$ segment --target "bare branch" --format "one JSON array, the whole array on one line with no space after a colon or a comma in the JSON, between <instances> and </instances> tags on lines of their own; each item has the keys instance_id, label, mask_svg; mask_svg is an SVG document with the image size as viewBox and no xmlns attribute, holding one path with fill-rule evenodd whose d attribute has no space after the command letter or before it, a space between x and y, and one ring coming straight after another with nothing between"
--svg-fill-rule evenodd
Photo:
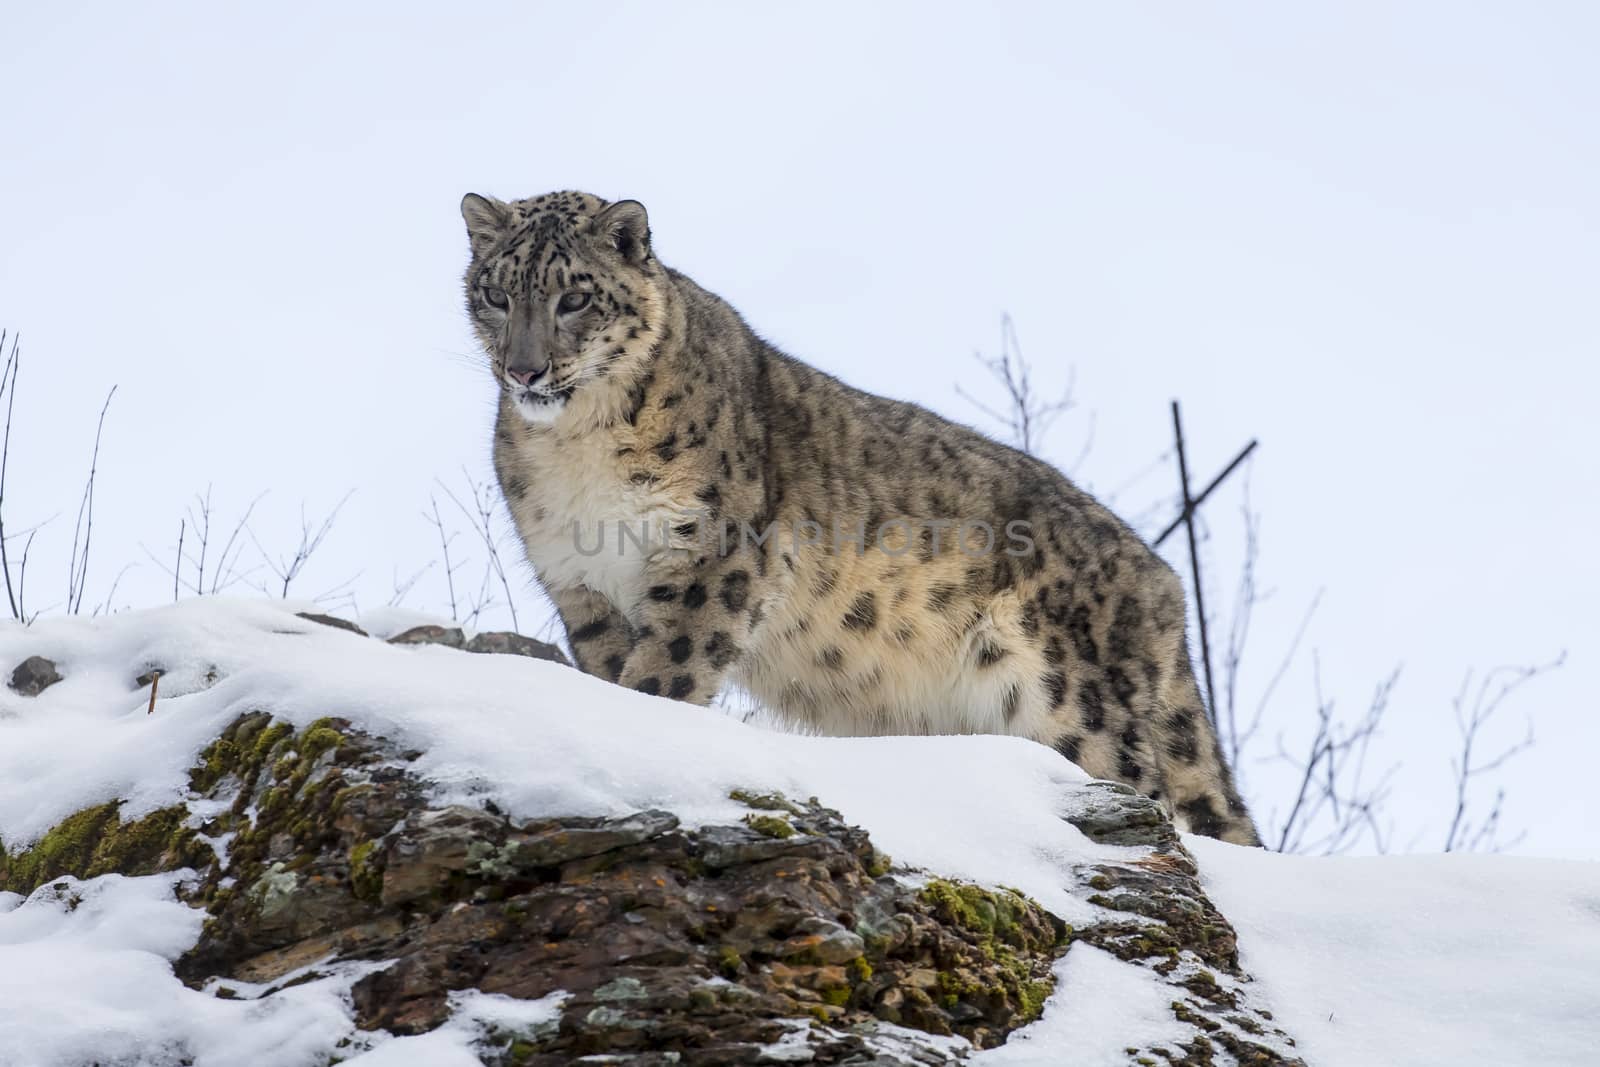
<instances>
[{"instance_id":1,"label":"bare branch","mask_svg":"<svg viewBox=\"0 0 1600 1067\"><path fill-rule=\"evenodd\" d=\"M177 602L179 598L179 576L181 572L183 556L183 547L185 528L185 520L180 519L180 532L177 547L175 565L173 571L173 603Z\"/></svg>"},{"instance_id":2,"label":"bare branch","mask_svg":"<svg viewBox=\"0 0 1600 1067\"><path fill-rule=\"evenodd\" d=\"M114 384L109 391L99 417L89 472L74 531L72 551L69 561L69 580L66 609L69 614L76 614L80 611L85 589L90 553L93 519L94 488L104 420L117 388ZM82 540L82 555L78 555L80 533Z\"/></svg>"},{"instance_id":3,"label":"bare branch","mask_svg":"<svg viewBox=\"0 0 1600 1067\"><path fill-rule=\"evenodd\" d=\"M361 578L362 570L354 574L326 590L313 596L312 600L319 604L326 604L331 608L337 606L347 607L353 611L356 607L356 602L352 586Z\"/></svg>"},{"instance_id":4,"label":"bare branch","mask_svg":"<svg viewBox=\"0 0 1600 1067\"><path fill-rule=\"evenodd\" d=\"M1237 716L1242 666L1255 606L1266 598L1257 590L1256 569L1259 556L1259 539L1260 517L1251 506L1249 471L1243 481L1241 510L1245 536L1244 552L1231 620L1223 650L1223 699L1217 718L1220 737L1230 765L1237 775L1241 767L1240 758L1244 740Z\"/></svg>"},{"instance_id":5,"label":"bare branch","mask_svg":"<svg viewBox=\"0 0 1600 1067\"><path fill-rule=\"evenodd\" d=\"M1299 825L1299 820L1327 743L1327 726L1331 710L1321 701L1320 682L1316 710L1319 726L1310 744L1308 753L1301 765L1302 773L1290 811L1281 828L1275 850L1281 852L1290 851L1289 845ZM1279 757L1285 760L1292 759L1279 740Z\"/></svg>"},{"instance_id":6,"label":"bare branch","mask_svg":"<svg viewBox=\"0 0 1600 1067\"><path fill-rule=\"evenodd\" d=\"M1323 696L1319 657L1313 654L1317 728L1303 757L1291 756L1279 739L1277 757L1295 766L1300 772L1294 801L1278 832L1275 847L1280 852L1331 854L1346 851L1368 833L1379 851L1387 849L1387 839L1379 821L1397 766L1388 768L1373 785L1366 782L1366 766L1371 743L1378 735L1400 672L1399 667L1378 684L1362 718L1347 724L1334 716L1334 703Z\"/></svg>"},{"instance_id":7,"label":"bare branch","mask_svg":"<svg viewBox=\"0 0 1600 1067\"><path fill-rule=\"evenodd\" d=\"M1004 411L988 406L958 385L955 392L986 416L1004 426L1013 444L1024 453L1035 454L1049 430L1060 417L1077 406L1074 400L1075 368L1069 367L1068 383L1058 399L1047 401L1038 396L1032 381L1032 366L1022 352L1011 316L1002 315L1000 355L988 358L977 352L974 357L1002 387L1007 398ZM1081 463L1088 453L1093 437L1092 420L1088 438L1074 465Z\"/></svg>"},{"instance_id":8,"label":"bare branch","mask_svg":"<svg viewBox=\"0 0 1600 1067\"><path fill-rule=\"evenodd\" d=\"M92 615L111 614L114 610L111 605L115 597L116 591L122 578L136 564L130 563L124 565L117 573L104 600L92 610Z\"/></svg>"},{"instance_id":9,"label":"bare branch","mask_svg":"<svg viewBox=\"0 0 1600 1067\"><path fill-rule=\"evenodd\" d=\"M282 599L287 599L291 584L300 574L331 529L340 511L353 494L354 490L349 490L314 529L302 506L302 529L300 541L292 557L281 557L275 560L261 545L253 532L246 526L245 531L255 545L265 564L281 583L278 594Z\"/></svg>"},{"instance_id":10,"label":"bare branch","mask_svg":"<svg viewBox=\"0 0 1600 1067\"><path fill-rule=\"evenodd\" d=\"M214 595L247 576L237 572L238 559L243 550L243 543L240 539L240 533L249 534L248 524L256 505L268 494L264 491L251 500L230 533L220 553L209 593Z\"/></svg>"},{"instance_id":11,"label":"bare branch","mask_svg":"<svg viewBox=\"0 0 1600 1067\"><path fill-rule=\"evenodd\" d=\"M196 575L193 587L198 596L204 592L204 579L210 538L212 485L208 484L203 496L197 492L194 497L194 502L189 508L187 514L188 522L196 531L198 547L194 552L192 561ZM182 532L180 527L179 562L181 571L182 555ZM197 518L196 509L199 513Z\"/></svg>"},{"instance_id":12,"label":"bare branch","mask_svg":"<svg viewBox=\"0 0 1600 1067\"><path fill-rule=\"evenodd\" d=\"M39 612L34 612L31 616L27 614L25 592L25 584L29 557L34 538L38 528L28 531L21 558L18 574L16 602L18 606L18 619L25 624L29 624L38 617Z\"/></svg>"},{"instance_id":13,"label":"bare branch","mask_svg":"<svg viewBox=\"0 0 1600 1067\"><path fill-rule=\"evenodd\" d=\"M1558 669L1564 664L1567 653L1563 652L1554 659L1543 664L1498 667L1485 673L1474 691L1472 671L1468 671L1451 705L1461 745L1458 754L1451 761L1455 782L1455 805L1442 851L1490 849L1497 852L1513 843L1498 843L1495 837L1502 819L1504 790L1498 790L1495 799L1482 823L1474 826L1469 817L1471 786L1474 780L1497 770L1534 744L1532 721L1528 720L1524 737L1485 760L1474 756L1484 728L1511 695L1534 678Z\"/></svg>"},{"instance_id":14,"label":"bare branch","mask_svg":"<svg viewBox=\"0 0 1600 1067\"><path fill-rule=\"evenodd\" d=\"M1273 693L1287 672L1294 659L1324 594L1324 589L1319 589L1310 602L1283 657L1268 684L1261 694L1251 726L1246 730L1243 744L1247 744L1250 738L1257 730L1266 710Z\"/></svg>"},{"instance_id":15,"label":"bare branch","mask_svg":"<svg viewBox=\"0 0 1600 1067\"><path fill-rule=\"evenodd\" d=\"M436 565L438 561L431 561L419 569L403 582L399 578L398 568L394 569L393 584L393 594L388 602L388 606L392 608L400 607L420 578Z\"/></svg>"},{"instance_id":16,"label":"bare branch","mask_svg":"<svg viewBox=\"0 0 1600 1067\"><path fill-rule=\"evenodd\" d=\"M513 630L518 629L516 602L499 551L499 539L493 531L494 510L497 496L493 487L477 481L464 467L462 475L473 505L470 510L443 481L437 483L439 487L464 515L482 541L486 554L485 573L471 617L473 623L492 602L488 589L491 576L497 580L504 595Z\"/></svg>"},{"instance_id":17,"label":"bare branch","mask_svg":"<svg viewBox=\"0 0 1600 1067\"><path fill-rule=\"evenodd\" d=\"M0 445L0 572L3 572L9 608L14 619L23 621L23 610L19 596L13 590L12 577L8 556L5 548L4 507L6 474L9 455L9 447L17 377L20 370L20 358L19 354L20 334L12 336L11 351L0 374L0 397L6 398L6 412L3 441ZM4 349L6 333L0 330L0 350Z\"/></svg>"},{"instance_id":18,"label":"bare branch","mask_svg":"<svg viewBox=\"0 0 1600 1067\"><path fill-rule=\"evenodd\" d=\"M559 613L553 608L548 610L542 623L532 636L551 643L562 643L567 636L565 628L561 621ZM570 646L567 652L571 653Z\"/></svg>"},{"instance_id":19,"label":"bare branch","mask_svg":"<svg viewBox=\"0 0 1600 1067\"><path fill-rule=\"evenodd\" d=\"M454 531L447 532L438 508L436 497L430 494L431 515L424 512L424 517L434 526L439 534L450 605L450 617L456 621L460 621L457 598L454 583L454 574L459 565L452 566L450 559L450 545L457 535Z\"/></svg>"},{"instance_id":20,"label":"bare branch","mask_svg":"<svg viewBox=\"0 0 1600 1067\"><path fill-rule=\"evenodd\" d=\"M1165 471L1174 454L1174 449L1169 447L1114 488L1102 496L1102 502L1108 507L1113 507L1120 496L1137 484L1159 471ZM1165 503L1159 503L1153 507L1152 511L1158 510L1164 513L1167 509ZM1138 523L1136 527L1142 528L1144 524Z\"/></svg>"}]
</instances>

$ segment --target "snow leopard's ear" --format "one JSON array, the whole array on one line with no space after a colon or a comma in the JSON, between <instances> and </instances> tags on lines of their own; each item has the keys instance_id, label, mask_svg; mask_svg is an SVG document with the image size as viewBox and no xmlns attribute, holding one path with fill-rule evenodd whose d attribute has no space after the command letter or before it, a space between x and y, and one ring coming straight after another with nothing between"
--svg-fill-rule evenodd
<instances>
[{"instance_id":1,"label":"snow leopard's ear","mask_svg":"<svg viewBox=\"0 0 1600 1067\"><path fill-rule=\"evenodd\" d=\"M500 238L510 218L508 206L503 202L473 193L464 196L461 202L461 212L467 228L472 253L475 259L481 255Z\"/></svg>"},{"instance_id":2,"label":"snow leopard's ear","mask_svg":"<svg viewBox=\"0 0 1600 1067\"><path fill-rule=\"evenodd\" d=\"M612 204L594 218L591 224L591 231L600 242L623 257L627 262L638 265L649 259L651 253L649 224L645 207L636 200L624 200Z\"/></svg>"}]
</instances>

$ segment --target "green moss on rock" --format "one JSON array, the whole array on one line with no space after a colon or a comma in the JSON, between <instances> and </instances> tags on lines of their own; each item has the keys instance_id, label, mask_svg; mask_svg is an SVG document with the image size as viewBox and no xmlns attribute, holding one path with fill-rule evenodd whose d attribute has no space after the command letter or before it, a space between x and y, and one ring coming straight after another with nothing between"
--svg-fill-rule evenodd
<instances>
[{"instance_id":1,"label":"green moss on rock","mask_svg":"<svg viewBox=\"0 0 1600 1067\"><path fill-rule=\"evenodd\" d=\"M757 832L767 837L779 839L786 839L795 835L797 831L786 818L779 816L749 814L744 819L745 824Z\"/></svg>"},{"instance_id":2,"label":"green moss on rock","mask_svg":"<svg viewBox=\"0 0 1600 1067\"><path fill-rule=\"evenodd\" d=\"M983 956L995 966L985 969L983 978L964 968L955 967L939 970L938 986L947 1008L969 999L1011 1001L1024 1021L1038 1017L1054 985L1039 962L1051 960L1058 946L1071 939L1071 930L1034 902L1013 889L990 890L973 884L934 879L921 890L920 897L943 921L969 932Z\"/></svg>"},{"instance_id":3,"label":"green moss on rock","mask_svg":"<svg viewBox=\"0 0 1600 1067\"><path fill-rule=\"evenodd\" d=\"M302 759L308 764L314 761L327 751L335 749L345 741L344 734L332 725L334 720L324 717L314 722L304 731L299 740L298 749Z\"/></svg>"},{"instance_id":4,"label":"green moss on rock","mask_svg":"<svg viewBox=\"0 0 1600 1067\"><path fill-rule=\"evenodd\" d=\"M737 788L729 792L729 798L754 809L769 811L780 811L797 815L801 810L779 793L761 793Z\"/></svg>"},{"instance_id":5,"label":"green moss on rock","mask_svg":"<svg viewBox=\"0 0 1600 1067\"><path fill-rule=\"evenodd\" d=\"M376 862L377 841L367 840L355 846L349 854L351 880L354 893L359 899L374 901L380 899L382 884L382 869L380 864Z\"/></svg>"},{"instance_id":6,"label":"green moss on rock","mask_svg":"<svg viewBox=\"0 0 1600 1067\"><path fill-rule=\"evenodd\" d=\"M271 757L278 745L293 735L293 726L286 722L275 721L257 736L251 750L251 762L259 767Z\"/></svg>"},{"instance_id":7,"label":"green moss on rock","mask_svg":"<svg viewBox=\"0 0 1600 1067\"><path fill-rule=\"evenodd\" d=\"M1013 890L989 890L973 884L934 879L923 888L920 895L945 920L970 931L985 939L994 938L1026 948L1026 936L1020 924L1021 917L1038 907Z\"/></svg>"},{"instance_id":8,"label":"green moss on rock","mask_svg":"<svg viewBox=\"0 0 1600 1067\"><path fill-rule=\"evenodd\" d=\"M67 876L90 878L109 873L141 875L195 863L204 856L204 846L195 840L193 831L182 827L187 814L182 806L168 807L127 823L119 820L120 801L113 801L75 813L51 829L37 843L12 855L0 855L0 889L26 894L56 878Z\"/></svg>"},{"instance_id":9,"label":"green moss on rock","mask_svg":"<svg viewBox=\"0 0 1600 1067\"><path fill-rule=\"evenodd\" d=\"M107 824L117 822L118 802L111 802L75 813L53 828L32 847L6 859L0 889L26 894L52 879L66 875L81 875L87 868Z\"/></svg>"},{"instance_id":10,"label":"green moss on rock","mask_svg":"<svg viewBox=\"0 0 1600 1067\"><path fill-rule=\"evenodd\" d=\"M190 771L189 782L190 789L198 793L206 793L237 764L239 753L233 741L226 738L220 738L205 749L198 764Z\"/></svg>"}]
</instances>

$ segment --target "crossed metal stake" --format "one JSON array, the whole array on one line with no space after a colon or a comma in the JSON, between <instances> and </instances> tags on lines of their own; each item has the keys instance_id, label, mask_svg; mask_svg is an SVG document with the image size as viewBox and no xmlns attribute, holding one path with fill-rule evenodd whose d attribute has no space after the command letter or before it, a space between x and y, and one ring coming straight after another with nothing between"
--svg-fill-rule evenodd
<instances>
[{"instance_id":1,"label":"crossed metal stake","mask_svg":"<svg viewBox=\"0 0 1600 1067\"><path fill-rule=\"evenodd\" d=\"M1194 517L1195 511L1243 461L1257 446L1257 440L1252 439L1203 490L1197 497L1191 495L1186 451L1178 401L1171 403L1183 505L1182 513L1153 541L1157 548L1181 525L1187 527L1187 533L1207 697L1207 713L1214 727L1216 723L1216 702L1206 614L1204 606L1200 558L1198 554Z\"/></svg>"}]
</instances>

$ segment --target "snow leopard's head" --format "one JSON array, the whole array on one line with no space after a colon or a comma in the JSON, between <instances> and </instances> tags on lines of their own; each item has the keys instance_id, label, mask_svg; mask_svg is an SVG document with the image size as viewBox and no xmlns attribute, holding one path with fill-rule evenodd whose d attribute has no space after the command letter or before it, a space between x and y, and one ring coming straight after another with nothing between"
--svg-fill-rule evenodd
<instances>
[{"instance_id":1,"label":"snow leopard's head","mask_svg":"<svg viewBox=\"0 0 1600 1067\"><path fill-rule=\"evenodd\" d=\"M522 418L533 425L554 423L595 381L630 382L640 371L661 335L666 305L666 273L652 253L647 215L643 205L632 199L611 203L589 194L568 191L508 203L470 193L460 203L473 255L465 277L467 308L474 330L491 360L496 381Z\"/></svg>"}]
</instances>

